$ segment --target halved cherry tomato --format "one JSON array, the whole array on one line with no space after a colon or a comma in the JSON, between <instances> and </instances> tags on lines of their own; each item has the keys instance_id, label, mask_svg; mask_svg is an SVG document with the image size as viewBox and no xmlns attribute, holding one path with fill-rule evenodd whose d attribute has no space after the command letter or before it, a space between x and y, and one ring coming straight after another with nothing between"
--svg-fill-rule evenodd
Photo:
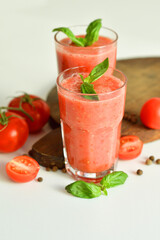
<instances>
[{"instance_id":1,"label":"halved cherry tomato","mask_svg":"<svg viewBox=\"0 0 160 240\"><path fill-rule=\"evenodd\" d=\"M119 159L126 160L130 160L135 158L139 156L142 150L143 144L143 143L137 136L133 135L128 135L130 136L124 136L120 138L120 144L119 155Z\"/></svg>"},{"instance_id":2,"label":"halved cherry tomato","mask_svg":"<svg viewBox=\"0 0 160 240\"><path fill-rule=\"evenodd\" d=\"M37 175L39 171L40 166L39 165L37 161L36 161L32 158L28 156L23 155L14 158L9 162L6 165L6 171L8 175L13 181L18 182L27 182L33 180Z\"/></svg>"},{"instance_id":3,"label":"halved cherry tomato","mask_svg":"<svg viewBox=\"0 0 160 240\"><path fill-rule=\"evenodd\" d=\"M160 98L157 97L149 99L147 102L145 102L141 110L140 117L142 122L146 127L154 129L160 129Z\"/></svg>"}]
</instances>

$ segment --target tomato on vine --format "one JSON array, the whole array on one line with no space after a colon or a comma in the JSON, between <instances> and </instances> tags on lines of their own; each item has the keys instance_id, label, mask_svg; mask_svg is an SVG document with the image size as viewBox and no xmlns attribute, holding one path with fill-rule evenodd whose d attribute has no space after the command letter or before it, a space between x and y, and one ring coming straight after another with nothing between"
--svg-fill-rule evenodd
<instances>
[{"instance_id":1,"label":"tomato on vine","mask_svg":"<svg viewBox=\"0 0 160 240\"><path fill-rule=\"evenodd\" d=\"M26 122L23 118L16 114L11 112L4 112L0 111L0 152L5 153L12 152L17 150L23 146L26 141L28 137L29 131L28 126Z\"/></svg>"},{"instance_id":2,"label":"tomato on vine","mask_svg":"<svg viewBox=\"0 0 160 240\"><path fill-rule=\"evenodd\" d=\"M47 122L49 118L50 114L50 109L48 105L45 101L40 98L36 96L25 93L26 94L13 98L15 99L11 100L8 106L8 109L10 109L14 112L25 118L27 122L29 128L29 132L32 133L34 133L40 131Z\"/></svg>"}]
</instances>

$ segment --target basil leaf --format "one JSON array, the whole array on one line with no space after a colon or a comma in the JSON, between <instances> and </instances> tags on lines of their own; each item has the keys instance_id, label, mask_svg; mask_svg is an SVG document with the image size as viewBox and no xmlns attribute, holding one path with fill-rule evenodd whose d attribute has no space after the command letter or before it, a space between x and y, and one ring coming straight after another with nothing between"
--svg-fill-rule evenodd
<instances>
[{"instance_id":1,"label":"basil leaf","mask_svg":"<svg viewBox=\"0 0 160 240\"><path fill-rule=\"evenodd\" d=\"M109 60L107 57L105 60L93 68L93 69L90 74L89 73L90 78L89 82L91 83L93 82L102 76L107 70L109 66ZM84 80L85 82L85 79Z\"/></svg>"},{"instance_id":2,"label":"basil leaf","mask_svg":"<svg viewBox=\"0 0 160 240\"><path fill-rule=\"evenodd\" d=\"M92 84L85 82L81 85L81 92L85 94L96 94L96 93ZM86 96L82 96L85 98L91 100L99 100L98 95L93 95L95 96L91 95L92 96L87 95Z\"/></svg>"},{"instance_id":3,"label":"basil leaf","mask_svg":"<svg viewBox=\"0 0 160 240\"><path fill-rule=\"evenodd\" d=\"M105 188L103 191L104 195L106 195L107 197L108 193L106 189Z\"/></svg>"},{"instance_id":4,"label":"basil leaf","mask_svg":"<svg viewBox=\"0 0 160 240\"><path fill-rule=\"evenodd\" d=\"M98 186L93 183L89 183L82 181L77 181L71 184L66 186L65 188L67 192L72 194L73 195L77 197L90 199L92 198L99 197L101 194L101 187Z\"/></svg>"},{"instance_id":5,"label":"basil leaf","mask_svg":"<svg viewBox=\"0 0 160 240\"><path fill-rule=\"evenodd\" d=\"M56 28L52 30L52 32L59 31L60 31L67 35L72 41L75 45L84 47L85 45L85 40L81 40L84 38L76 38L76 37L73 33L69 28L61 27L60 28Z\"/></svg>"},{"instance_id":6,"label":"basil leaf","mask_svg":"<svg viewBox=\"0 0 160 240\"><path fill-rule=\"evenodd\" d=\"M87 33L85 37L86 41L86 42L85 46L89 46L91 45L98 40L99 36L99 32L101 27L102 27L101 19L97 19L95 20L89 24L88 29L87 27L86 33Z\"/></svg>"},{"instance_id":7,"label":"basil leaf","mask_svg":"<svg viewBox=\"0 0 160 240\"><path fill-rule=\"evenodd\" d=\"M104 177L103 178L100 183L104 189L105 186L105 188L109 188L114 187L119 185L124 184L124 183L126 180L128 176L127 174L122 171L116 171L114 172L109 174Z\"/></svg>"},{"instance_id":8,"label":"basil leaf","mask_svg":"<svg viewBox=\"0 0 160 240\"><path fill-rule=\"evenodd\" d=\"M79 74L80 77L83 82L84 82L84 78L83 75Z\"/></svg>"},{"instance_id":9,"label":"basil leaf","mask_svg":"<svg viewBox=\"0 0 160 240\"><path fill-rule=\"evenodd\" d=\"M79 40L77 41L80 41L83 45L84 48L86 45L86 39L81 37L76 38Z\"/></svg>"}]
</instances>

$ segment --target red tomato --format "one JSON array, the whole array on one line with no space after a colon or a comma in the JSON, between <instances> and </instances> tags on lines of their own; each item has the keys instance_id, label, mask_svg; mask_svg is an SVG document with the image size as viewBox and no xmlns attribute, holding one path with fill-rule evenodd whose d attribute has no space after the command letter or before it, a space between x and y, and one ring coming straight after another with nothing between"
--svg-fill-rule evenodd
<instances>
[{"instance_id":1,"label":"red tomato","mask_svg":"<svg viewBox=\"0 0 160 240\"><path fill-rule=\"evenodd\" d=\"M143 124L147 127L154 129L160 129L160 98L156 97L158 98L152 98L147 101L143 106L141 110L140 117Z\"/></svg>"},{"instance_id":2,"label":"red tomato","mask_svg":"<svg viewBox=\"0 0 160 240\"><path fill-rule=\"evenodd\" d=\"M6 171L8 175L13 181L20 182L27 182L33 180L37 175L39 171L39 167L40 169L38 162L36 161L32 158L28 156L20 156L13 158L11 161L6 164Z\"/></svg>"},{"instance_id":3,"label":"red tomato","mask_svg":"<svg viewBox=\"0 0 160 240\"><path fill-rule=\"evenodd\" d=\"M8 124L6 125L2 125L0 122L0 152L2 152L4 153L16 151L18 149L23 146L26 141L28 137L29 131L28 126L25 120L25 119L19 117L20 116L16 114L11 112L6 112L5 115L6 118L8 118ZM0 114L0 118L1 120L1 116ZM15 115L12 117L10 116ZM16 115L17 117L15 117Z\"/></svg>"},{"instance_id":4,"label":"red tomato","mask_svg":"<svg viewBox=\"0 0 160 240\"><path fill-rule=\"evenodd\" d=\"M14 107L18 108L20 105L20 101L22 101L22 106L23 110L29 114L33 119L33 121L23 113L21 111L11 110L14 112L22 116L26 119L27 122L29 127L29 131L32 133L40 131L42 128L47 122L49 118L50 114L50 109L48 105L45 101L41 99L36 96L32 95L25 94L23 95L15 98L9 103L9 107Z\"/></svg>"},{"instance_id":5,"label":"red tomato","mask_svg":"<svg viewBox=\"0 0 160 240\"><path fill-rule=\"evenodd\" d=\"M120 144L119 155L119 159L128 160L133 159L139 156L142 150L143 144L143 143L138 137L133 135L128 135L130 136L124 136L120 138Z\"/></svg>"}]
</instances>

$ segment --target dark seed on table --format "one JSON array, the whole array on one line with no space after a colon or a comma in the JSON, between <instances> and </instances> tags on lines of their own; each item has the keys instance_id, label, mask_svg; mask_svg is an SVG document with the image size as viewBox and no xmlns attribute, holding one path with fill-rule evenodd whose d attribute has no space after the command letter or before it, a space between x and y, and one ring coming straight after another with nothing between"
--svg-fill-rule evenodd
<instances>
[{"instance_id":1,"label":"dark seed on table","mask_svg":"<svg viewBox=\"0 0 160 240\"><path fill-rule=\"evenodd\" d=\"M44 181L43 180L43 178L42 177L38 177L37 181L40 182Z\"/></svg>"},{"instance_id":2,"label":"dark seed on table","mask_svg":"<svg viewBox=\"0 0 160 240\"><path fill-rule=\"evenodd\" d=\"M63 173L66 173L66 169L64 167L62 170Z\"/></svg>"},{"instance_id":3,"label":"dark seed on table","mask_svg":"<svg viewBox=\"0 0 160 240\"><path fill-rule=\"evenodd\" d=\"M46 167L46 171L50 171L51 169L48 167Z\"/></svg>"},{"instance_id":4,"label":"dark seed on table","mask_svg":"<svg viewBox=\"0 0 160 240\"><path fill-rule=\"evenodd\" d=\"M152 160L148 158L146 161L146 165L150 165L154 162Z\"/></svg>"},{"instance_id":5,"label":"dark seed on table","mask_svg":"<svg viewBox=\"0 0 160 240\"><path fill-rule=\"evenodd\" d=\"M126 112L124 114L124 118L123 116L124 119L133 123L137 123L137 119L138 121L136 114L132 114L134 113L130 114Z\"/></svg>"},{"instance_id":6,"label":"dark seed on table","mask_svg":"<svg viewBox=\"0 0 160 240\"><path fill-rule=\"evenodd\" d=\"M128 115L127 120L130 121L131 121L131 115Z\"/></svg>"},{"instance_id":7,"label":"dark seed on table","mask_svg":"<svg viewBox=\"0 0 160 240\"><path fill-rule=\"evenodd\" d=\"M137 118L134 116L131 117L131 122L133 123L137 123Z\"/></svg>"},{"instance_id":8,"label":"dark seed on table","mask_svg":"<svg viewBox=\"0 0 160 240\"><path fill-rule=\"evenodd\" d=\"M126 119L127 121L128 117L128 113L126 111L124 114L124 119Z\"/></svg>"},{"instance_id":9,"label":"dark seed on table","mask_svg":"<svg viewBox=\"0 0 160 240\"><path fill-rule=\"evenodd\" d=\"M155 157L154 156L150 156L149 159L153 161L155 160Z\"/></svg>"},{"instance_id":10,"label":"dark seed on table","mask_svg":"<svg viewBox=\"0 0 160 240\"><path fill-rule=\"evenodd\" d=\"M140 169L137 170L137 175L142 175L143 173L144 172Z\"/></svg>"},{"instance_id":11,"label":"dark seed on table","mask_svg":"<svg viewBox=\"0 0 160 240\"><path fill-rule=\"evenodd\" d=\"M56 172L58 169L57 165L56 167L55 165L52 169L52 171Z\"/></svg>"},{"instance_id":12,"label":"dark seed on table","mask_svg":"<svg viewBox=\"0 0 160 240\"><path fill-rule=\"evenodd\" d=\"M56 164L57 163L53 162L52 161L51 166L55 166Z\"/></svg>"},{"instance_id":13,"label":"dark seed on table","mask_svg":"<svg viewBox=\"0 0 160 240\"><path fill-rule=\"evenodd\" d=\"M160 159L157 159L156 162L156 164L160 164Z\"/></svg>"}]
</instances>

